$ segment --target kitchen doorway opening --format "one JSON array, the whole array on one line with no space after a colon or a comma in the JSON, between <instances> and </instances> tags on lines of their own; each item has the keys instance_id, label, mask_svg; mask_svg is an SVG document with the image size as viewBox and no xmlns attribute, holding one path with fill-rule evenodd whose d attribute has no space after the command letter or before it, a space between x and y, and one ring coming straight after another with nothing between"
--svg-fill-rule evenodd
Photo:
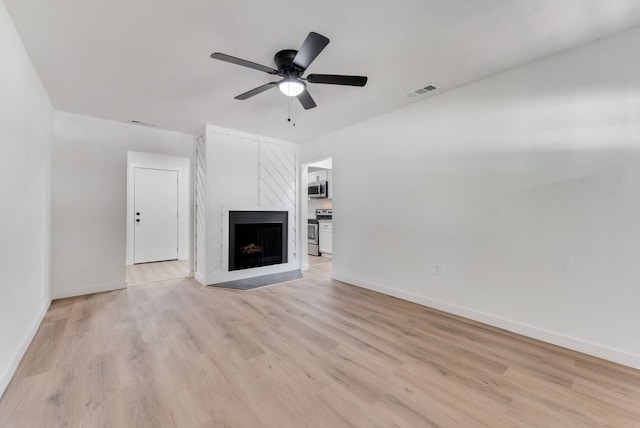
<instances>
[{"instance_id":1,"label":"kitchen doorway opening","mask_svg":"<svg viewBox=\"0 0 640 428\"><path fill-rule=\"evenodd\" d=\"M304 194L303 210L306 214L307 227L303 242L307 241L307 247L303 254L303 269L312 272L330 274L333 269L333 201L334 190L333 183L333 159L329 157L304 164L302 170L302 179Z\"/></svg>"},{"instance_id":2,"label":"kitchen doorway opening","mask_svg":"<svg viewBox=\"0 0 640 428\"><path fill-rule=\"evenodd\" d=\"M190 158L131 151L128 153L127 170L127 224L126 279L128 286L137 285L171 279L189 277L191 272L190 255L191 241Z\"/></svg>"}]
</instances>

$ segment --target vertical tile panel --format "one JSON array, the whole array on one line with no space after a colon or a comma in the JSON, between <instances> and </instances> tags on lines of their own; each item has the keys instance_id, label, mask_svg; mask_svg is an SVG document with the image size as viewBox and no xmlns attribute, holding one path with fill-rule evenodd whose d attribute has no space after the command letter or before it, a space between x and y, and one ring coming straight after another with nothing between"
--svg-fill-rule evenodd
<instances>
[{"instance_id":1,"label":"vertical tile panel","mask_svg":"<svg viewBox=\"0 0 640 428\"><path fill-rule=\"evenodd\" d=\"M259 205L259 176L260 172L259 163L259 141L236 136L210 132L207 136L207 203L207 228L207 272L224 271L222 264L223 256L223 205L230 205L242 207L255 206Z\"/></svg>"},{"instance_id":2,"label":"vertical tile panel","mask_svg":"<svg viewBox=\"0 0 640 428\"><path fill-rule=\"evenodd\" d=\"M261 142L260 147L260 206L283 206L291 209L293 214L292 220L289 224L288 236L289 240L288 244L289 262L296 259L297 228L296 197L296 152L295 147L289 145Z\"/></svg>"},{"instance_id":3,"label":"vertical tile panel","mask_svg":"<svg viewBox=\"0 0 640 428\"><path fill-rule=\"evenodd\" d=\"M195 272L205 276L207 271L206 268L206 176L206 135L204 133L196 137L195 152L195 205L195 235Z\"/></svg>"}]
</instances>

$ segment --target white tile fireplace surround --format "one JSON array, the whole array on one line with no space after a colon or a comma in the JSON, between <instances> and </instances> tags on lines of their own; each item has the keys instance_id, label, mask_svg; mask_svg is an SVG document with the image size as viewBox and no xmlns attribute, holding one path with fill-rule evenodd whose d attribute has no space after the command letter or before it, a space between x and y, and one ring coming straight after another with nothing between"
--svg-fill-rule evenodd
<instances>
[{"instance_id":1,"label":"white tile fireplace surround","mask_svg":"<svg viewBox=\"0 0 640 428\"><path fill-rule=\"evenodd\" d=\"M282 273L299 269L298 262L294 259L292 262L291 251L291 247L288 252L289 256L286 263L272 265L231 271L229 269L229 211L269 211L273 212L278 211L287 211L288 223L295 221L292 208L287 207L269 206L235 207L237 206L223 206L222 232L222 271L213 272L208 283L213 284L277 273ZM295 244L295 240L287 233L288 247Z\"/></svg>"},{"instance_id":2,"label":"white tile fireplace surround","mask_svg":"<svg viewBox=\"0 0 640 428\"><path fill-rule=\"evenodd\" d=\"M297 234L297 195L299 170L298 161L300 147L296 144L207 125L202 135L197 138L196 175L196 197L198 201L196 225L196 259L195 278L205 285L209 285L296 270L300 268ZM285 211L287 215L287 263L229 271L229 211Z\"/></svg>"}]
</instances>

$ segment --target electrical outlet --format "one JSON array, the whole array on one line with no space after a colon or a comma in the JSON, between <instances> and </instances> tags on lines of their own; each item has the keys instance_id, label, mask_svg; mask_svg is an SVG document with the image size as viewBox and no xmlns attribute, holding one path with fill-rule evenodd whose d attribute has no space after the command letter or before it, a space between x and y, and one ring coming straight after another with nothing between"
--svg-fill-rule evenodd
<instances>
[{"instance_id":1,"label":"electrical outlet","mask_svg":"<svg viewBox=\"0 0 640 428\"><path fill-rule=\"evenodd\" d=\"M438 276L440 276L442 273L442 268L440 264L436 264L434 270L434 274Z\"/></svg>"}]
</instances>

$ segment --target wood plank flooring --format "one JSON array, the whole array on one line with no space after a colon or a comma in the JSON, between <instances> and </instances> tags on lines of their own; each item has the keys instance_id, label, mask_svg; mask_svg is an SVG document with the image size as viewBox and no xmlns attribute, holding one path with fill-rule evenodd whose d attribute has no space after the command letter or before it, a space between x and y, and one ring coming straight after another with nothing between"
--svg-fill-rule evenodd
<instances>
[{"instance_id":1,"label":"wood plank flooring","mask_svg":"<svg viewBox=\"0 0 640 428\"><path fill-rule=\"evenodd\" d=\"M129 286L134 285L138 285L170 279L183 278L188 276L189 272L189 260L176 260L174 261L156 262L133 265L128 265L126 271L126 280Z\"/></svg>"},{"instance_id":2,"label":"wood plank flooring","mask_svg":"<svg viewBox=\"0 0 640 428\"><path fill-rule=\"evenodd\" d=\"M203 287L189 279L171 280L100 294L55 301L0 403L0 427L423 427L522 427L563 427L640 426L640 372L416 305L329 279L327 264L314 264L304 279L245 292Z\"/></svg>"}]
</instances>

